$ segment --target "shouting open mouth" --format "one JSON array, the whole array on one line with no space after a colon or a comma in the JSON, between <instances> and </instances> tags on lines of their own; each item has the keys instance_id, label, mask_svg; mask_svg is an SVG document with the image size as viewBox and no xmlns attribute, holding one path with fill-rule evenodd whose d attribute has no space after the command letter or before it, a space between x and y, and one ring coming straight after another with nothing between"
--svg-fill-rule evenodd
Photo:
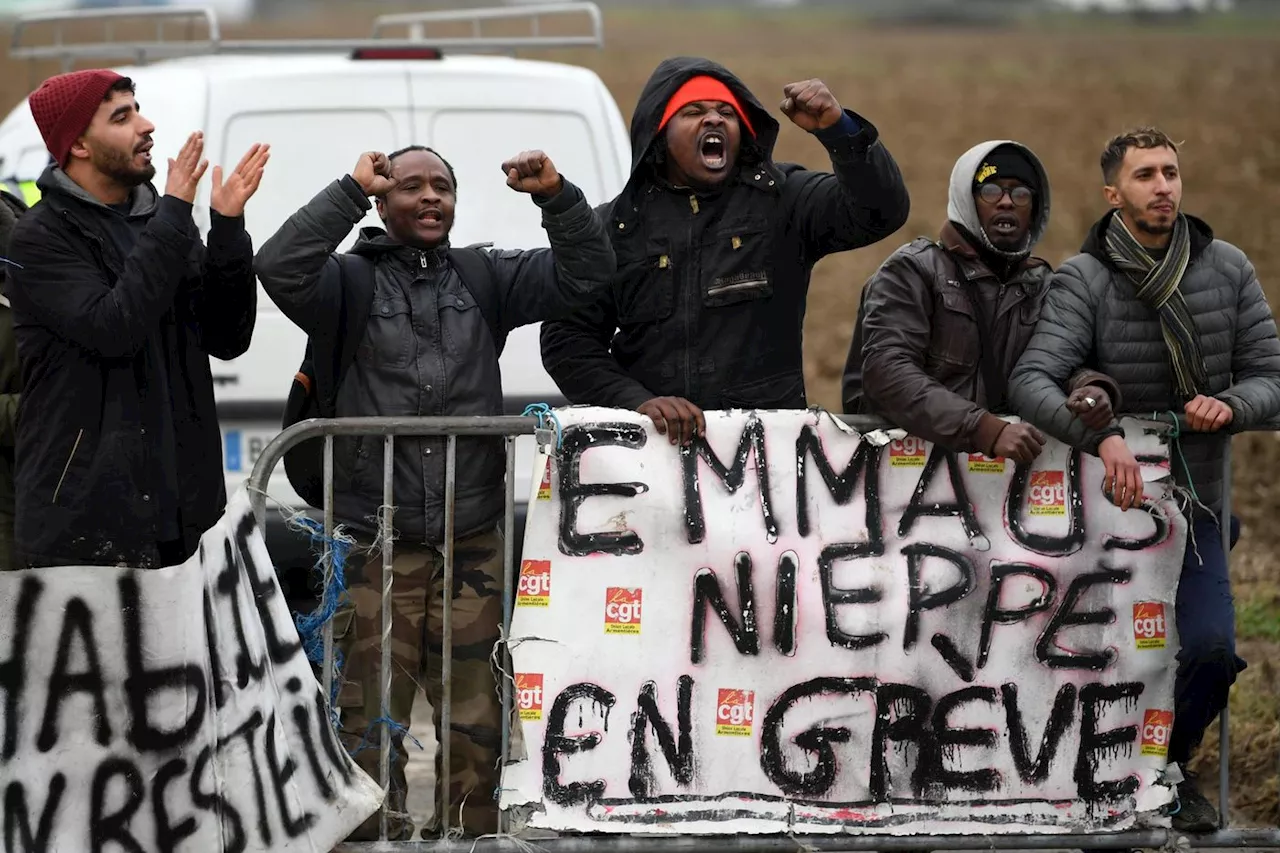
<instances>
[{"instance_id":1,"label":"shouting open mouth","mask_svg":"<svg viewBox=\"0 0 1280 853\"><path fill-rule=\"evenodd\" d=\"M699 138L698 149L703 165L712 172L724 169L728 163L727 148L724 134L720 131L712 130L703 133Z\"/></svg>"}]
</instances>

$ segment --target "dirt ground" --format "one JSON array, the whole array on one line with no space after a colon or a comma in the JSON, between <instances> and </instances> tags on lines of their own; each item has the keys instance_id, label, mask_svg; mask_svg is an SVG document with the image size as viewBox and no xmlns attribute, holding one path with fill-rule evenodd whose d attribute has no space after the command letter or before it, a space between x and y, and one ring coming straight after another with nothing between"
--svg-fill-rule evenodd
<instances>
[{"instance_id":1,"label":"dirt ground","mask_svg":"<svg viewBox=\"0 0 1280 853\"><path fill-rule=\"evenodd\" d=\"M1198 34L1155 27L1019 31L983 27L960 30L871 29L836 13L746 15L665 11L660 14L609 9L606 13L606 49L543 52L537 56L590 66L606 81L626 117L653 65L666 56L691 53L713 57L739 73L766 104L780 100L784 83L821 77L843 103L873 121L901 167L912 194L912 215L903 230L871 248L826 259L817 266L810 291L805 351L811 401L838 408L839 382L863 281L889 253L918 234L935 234L944 219L948 176L958 154L984 138L1016 138L1043 158L1052 180L1052 221L1037 253L1056 265L1075 252L1088 225L1103 212L1098 159L1104 139L1127 126L1154 122L1180 141L1186 210L1208 220L1218 236L1239 245L1250 257L1273 305L1280 299L1280 31L1273 27ZM1273 523L1280 497L1280 440L1273 434L1252 434L1236 440L1235 505L1244 525L1233 566L1243 654L1251 661L1233 692L1232 790L1235 810L1247 820L1275 823L1280 817L1277 758L1280 747L1280 563L1270 555L1280 541L1280 526ZM276 21L251 28L253 35L339 35L365 31L378 3L366 3L293 21ZM784 119L777 157L824 168L823 149ZM0 106L20 99L30 78L26 67L0 62ZM1201 770L1216 762L1216 737L1211 737L1201 757Z\"/></svg>"}]
</instances>

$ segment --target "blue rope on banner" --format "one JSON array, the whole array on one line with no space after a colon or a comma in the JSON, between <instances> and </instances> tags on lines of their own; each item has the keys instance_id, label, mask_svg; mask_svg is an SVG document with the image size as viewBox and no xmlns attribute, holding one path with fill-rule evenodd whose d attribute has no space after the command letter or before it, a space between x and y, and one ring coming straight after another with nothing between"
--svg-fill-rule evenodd
<instances>
[{"instance_id":1,"label":"blue rope on banner","mask_svg":"<svg viewBox=\"0 0 1280 853\"><path fill-rule=\"evenodd\" d=\"M308 659L316 664L323 660L323 626L331 620L346 592L344 567L353 543L324 535L323 526L313 519L303 516L297 519L298 523L307 529L312 544L321 546L320 555L314 567L324 578L323 546L328 545L331 554L332 572L323 591L320 606L307 614L295 614L295 624L304 644Z\"/></svg>"},{"instance_id":2,"label":"blue rope on banner","mask_svg":"<svg viewBox=\"0 0 1280 853\"><path fill-rule=\"evenodd\" d=\"M526 417L538 417L538 429L552 429L556 437L556 449L560 450L562 441L562 427L557 416L549 405L545 403L535 403L527 405L522 414Z\"/></svg>"},{"instance_id":3,"label":"blue rope on banner","mask_svg":"<svg viewBox=\"0 0 1280 853\"><path fill-rule=\"evenodd\" d=\"M299 515L294 520L307 536L319 555L312 569L324 583L320 605L308 614L294 613L294 620L307 658L314 664L322 664L324 655L323 629L332 619L338 607L346 597L345 564L352 547L352 542L324 535L323 524L307 516ZM337 700L344 660L340 650L335 647L330 697L334 726L338 724ZM324 551L326 545L330 549L332 570L325 583Z\"/></svg>"}]
</instances>

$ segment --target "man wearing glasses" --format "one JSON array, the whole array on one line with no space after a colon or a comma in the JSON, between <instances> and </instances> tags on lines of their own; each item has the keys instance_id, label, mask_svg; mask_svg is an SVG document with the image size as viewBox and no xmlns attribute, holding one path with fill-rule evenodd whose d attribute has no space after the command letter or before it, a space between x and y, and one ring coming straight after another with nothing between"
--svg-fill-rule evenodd
<instances>
[{"instance_id":1,"label":"man wearing glasses","mask_svg":"<svg viewBox=\"0 0 1280 853\"><path fill-rule=\"evenodd\" d=\"M1030 251L1047 230L1050 207L1049 183L1042 163L1024 144L996 139L974 146L957 160L950 180L948 218L937 241L921 236L892 254L866 284L843 380L842 399L846 414L877 414L911 433L955 452L970 452L1027 463L1038 457L1046 438L1031 424L1009 422L996 415L1005 411L1005 383L1034 330L1053 269ZM1072 377L1068 407L1087 423L1103 426L1110 422L1113 402L1118 406L1118 390L1105 375L1081 370Z\"/></svg>"}]
</instances>

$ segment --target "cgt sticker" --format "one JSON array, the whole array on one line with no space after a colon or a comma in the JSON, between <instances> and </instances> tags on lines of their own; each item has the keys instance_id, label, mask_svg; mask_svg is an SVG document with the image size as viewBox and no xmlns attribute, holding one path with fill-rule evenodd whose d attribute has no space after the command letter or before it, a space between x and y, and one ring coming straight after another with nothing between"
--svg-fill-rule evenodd
<instances>
[{"instance_id":1,"label":"cgt sticker","mask_svg":"<svg viewBox=\"0 0 1280 853\"><path fill-rule=\"evenodd\" d=\"M900 440L893 440L890 444L890 467L923 467L926 459L925 448L926 441L916 436L908 436Z\"/></svg>"},{"instance_id":2,"label":"cgt sticker","mask_svg":"<svg viewBox=\"0 0 1280 853\"><path fill-rule=\"evenodd\" d=\"M1133 628L1136 648L1144 650L1149 649L1162 649L1166 647L1166 634L1165 605L1161 602L1136 602L1133 606Z\"/></svg>"},{"instance_id":3,"label":"cgt sticker","mask_svg":"<svg viewBox=\"0 0 1280 853\"><path fill-rule=\"evenodd\" d=\"M641 630L641 608L642 590L638 588L626 588L610 587L606 589L605 624L604 629L606 634L639 634Z\"/></svg>"},{"instance_id":4,"label":"cgt sticker","mask_svg":"<svg viewBox=\"0 0 1280 853\"><path fill-rule=\"evenodd\" d=\"M718 689L716 720L716 735L750 737L752 732L754 705L754 691L727 689Z\"/></svg>"},{"instance_id":5,"label":"cgt sticker","mask_svg":"<svg viewBox=\"0 0 1280 853\"><path fill-rule=\"evenodd\" d=\"M1141 755L1159 756L1163 757L1167 756L1174 716L1173 711L1150 709L1145 711L1141 733L1141 746L1140 751Z\"/></svg>"},{"instance_id":6,"label":"cgt sticker","mask_svg":"<svg viewBox=\"0 0 1280 853\"><path fill-rule=\"evenodd\" d=\"M542 480L537 493L537 500L551 500L552 495L551 460L548 456L545 467Z\"/></svg>"},{"instance_id":7,"label":"cgt sticker","mask_svg":"<svg viewBox=\"0 0 1280 853\"><path fill-rule=\"evenodd\" d=\"M551 588L551 564L549 560L522 560L518 584L516 606L537 607L549 607Z\"/></svg>"},{"instance_id":8,"label":"cgt sticker","mask_svg":"<svg viewBox=\"0 0 1280 853\"><path fill-rule=\"evenodd\" d=\"M1030 474L1028 493L1028 511L1030 515L1066 515L1064 473L1060 471L1035 471Z\"/></svg>"},{"instance_id":9,"label":"cgt sticker","mask_svg":"<svg viewBox=\"0 0 1280 853\"><path fill-rule=\"evenodd\" d=\"M517 673L515 677L515 683L519 720L541 721L543 713L543 674Z\"/></svg>"},{"instance_id":10,"label":"cgt sticker","mask_svg":"<svg viewBox=\"0 0 1280 853\"><path fill-rule=\"evenodd\" d=\"M1005 459L1001 457L992 458L980 453L969 453L967 466L970 473L1004 474L1006 469Z\"/></svg>"}]
</instances>

